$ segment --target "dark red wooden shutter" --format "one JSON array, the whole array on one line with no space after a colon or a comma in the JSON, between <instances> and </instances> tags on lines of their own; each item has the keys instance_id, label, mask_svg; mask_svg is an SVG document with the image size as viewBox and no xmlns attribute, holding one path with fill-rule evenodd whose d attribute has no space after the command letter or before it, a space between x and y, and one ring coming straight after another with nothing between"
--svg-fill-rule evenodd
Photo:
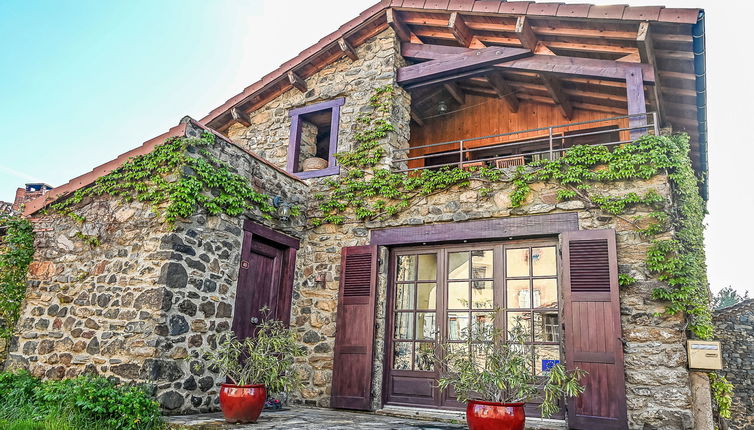
<instances>
[{"instance_id":1,"label":"dark red wooden shutter","mask_svg":"<svg viewBox=\"0 0 754 430\"><path fill-rule=\"evenodd\" d=\"M589 373L582 382L587 389L580 397L568 401L568 421L571 429L628 429L623 348L621 337L621 324L615 234L614 230L569 231L563 234L562 259L563 274L562 278L564 301L563 305L566 367L570 369L579 368Z\"/></svg>"},{"instance_id":2,"label":"dark red wooden shutter","mask_svg":"<svg viewBox=\"0 0 754 430\"><path fill-rule=\"evenodd\" d=\"M342 252L340 286L337 311L331 407L338 408L364 410L371 410L371 395L373 354L377 257L377 246L343 247Z\"/></svg>"}]
</instances>

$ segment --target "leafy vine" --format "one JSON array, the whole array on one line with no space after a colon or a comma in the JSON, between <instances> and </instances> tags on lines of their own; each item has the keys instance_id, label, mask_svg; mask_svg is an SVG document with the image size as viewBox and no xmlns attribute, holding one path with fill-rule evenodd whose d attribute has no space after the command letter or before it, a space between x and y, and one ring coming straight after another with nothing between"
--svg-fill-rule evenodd
<instances>
[{"instance_id":1,"label":"leafy vine","mask_svg":"<svg viewBox=\"0 0 754 430\"><path fill-rule=\"evenodd\" d=\"M127 201L151 202L157 210L164 208L165 220L172 225L178 218L187 218L203 207L211 215L225 214L236 217L248 210L258 209L266 219L275 211L268 195L255 191L246 178L232 171L228 165L215 157L207 148L214 143L215 136L205 132L200 138L182 137L170 138L149 153L135 157L110 173L98 179L91 186L79 189L68 198L52 205L52 209L65 213L78 222L86 221L82 216L73 213L72 208L88 197L107 195L115 196ZM93 246L99 245L99 239L78 235L78 237Z\"/></svg>"},{"instance_id":2,"label":"leafy vine","mask_svg":"<svg viewBox=\"0 0 754 430\"><path fill-rule=\"evenodd\" d=\"M34 234L32 224L24 218L8 216L0 217L0 233L5 232L0 238L0 338L10 338L15 324L19 317L21 306L25 293L28 268L32 261L34 252Z\"/></svg>"}]
</instances>

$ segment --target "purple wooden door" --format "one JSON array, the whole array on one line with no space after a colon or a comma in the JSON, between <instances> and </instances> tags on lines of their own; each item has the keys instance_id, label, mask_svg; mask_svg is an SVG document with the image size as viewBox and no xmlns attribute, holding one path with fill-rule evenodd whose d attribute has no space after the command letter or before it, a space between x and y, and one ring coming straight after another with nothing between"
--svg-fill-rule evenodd
<instances>
[{"instance_id":1,"label":"purple wooden door","mask_svg":"<svg viewBox=\"0 0 754 430\"><path fill-rule=\"evenodd\" d=\"M293 271L295 264L295 253L299 241L251 223L247 223L245 227L244 238L234 311L232 328L237 337L241 339L254 335L257 324L263 320L265 316L260 309L269 308L269 318L281 320L288 323L290 319L290 314Z\"/></svg>"}]
</instances>

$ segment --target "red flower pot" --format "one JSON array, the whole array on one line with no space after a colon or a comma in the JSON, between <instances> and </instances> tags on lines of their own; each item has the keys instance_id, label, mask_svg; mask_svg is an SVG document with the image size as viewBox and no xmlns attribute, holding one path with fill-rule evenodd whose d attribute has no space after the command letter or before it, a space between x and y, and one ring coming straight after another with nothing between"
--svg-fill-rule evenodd
<instances>
[{"instance_id":1,"label":"red flower pot","mask_svg":"<svg viewBox=\"0 0 754 430\"><path fill-rule=\"evenodd\" d=\"M266 398L266 390L264 385L253 385L241 386L229 384L222 384L220 392L220 404L225 420L230 423L255 423L263 409Z\"/></svg>"},{"instance_id":2,"label":"red flower pot","mask_svg":"<svg viewBox=\"0 0 754 430\"><path fill-rule=\"evenodd\" d=\"M524 430L525 424L525 418L524 403L498 403L469 400L467 404L466 415L469 430Z\"/></svg>"}]
</instances>

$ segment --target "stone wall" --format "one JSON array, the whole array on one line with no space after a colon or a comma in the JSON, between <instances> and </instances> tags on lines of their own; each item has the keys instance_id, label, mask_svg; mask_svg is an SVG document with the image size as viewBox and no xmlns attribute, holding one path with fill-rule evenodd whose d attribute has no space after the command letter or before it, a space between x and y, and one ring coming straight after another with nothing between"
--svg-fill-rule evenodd
<instances>
[{"instance_id":1,"label":"stone wall","mask_svg":"<svg viewBox=\"0 0 754 430\"><path fill-rule=\"evenodd\" d=\"M724 369L721 373L734 385L734 399L732 409L732 418L729 423L729 428L735 430L741 430L754 428L754 300L748 300L731 307L716 311L713 319L716 330L716 338L721 341L724 364Z\"/></svg>"},{"instance_id":2,"label":"stone wall","mask_svg":"<svg viewBox=\"0 0 754 430\"><path fill-rule=\"evenodd\" d=\"M259 213L248 213L245 217L211 216L199 213L171 227L164 223L153 207L137 202L125 203L109 196L85 200L74 211L88 220L80 224L66 216L54 214L35 220L37 235L35 260L31 267L27 295L7 364L8 368L25 367L37 376L53 379L76 376L85 372L153 384L158 401L168 413L216 409L217 385L225 379L209 371L199 358L203 349L215 346L218 335L230 329L243 235L243 220L248 218L290 234L297 234L306 219L298 217L289 222L262 219ZM293 204L302 205L308 186L228 143L220 141L209 151L253 182L258 191L280 196ZM78 233L97 237L102 244L93 247L81 240ZM195 136L201 131L190 125L186 135Z\"/></svg>"},{"instance_id":3,"label":"stone wall","mask_svg":"<svg viewBox=\"0 0 754 430\"><path fill-rule=\"evenodd\" d=\"M498 184L490 197L484 198L471 189L456 189L424 199L408 210L387 221L352 222L342 226L327 225L307 230L298 256L292 311L292 323L309 352L296 366L305 382L297 400L309 405L328 407L330 398L341 247L369 244L369 229L573 211L578 211L581 229L615 228L618 232L618 254L621 271L638 278L638 283L621 289L622 317L625 341L627 394L631 428L663 428L686 429L692 427L691 400L684 348L684 322L682 317L655 316L664 309L662 304L651 299L651 291L658 285L647 273L644 262L650 240L641 236L630 219L638 215L648 215L650 208L640 208L622 217L605 214L578 201L558 203L555 186L535 184L530 197L522 207L512 209L509 197L512 185ZM251 127L233 125L229 131L230 137L284 169L290 128L289 109L344 96L345 104L341 112L338 150L351 150L355 118L366 108L373 89L394 83L395 69L404 64L393 31L387 30L357 49L359 60L342 59L307 79L308 92L291 90L251 114ZM373 407L378 408L381 404L387 283L387 265L383 265L379 277L374 366ZM386 164L405 155L393 150L407 147L410 131L409 125L410 97L399 88L394 95L395 104L391 120L396 127L386 143ZM622 195L632 191L641 194L652 188L670 200L670 189L665 175L647 181L621 182L601 187L601 194ZM314 192L325 189L320 179L308 180ZM309 205L309 213L316 216L316 200ZM319 273L325 276L325 283L314 282ZM382 260L387 261L387 249L381 249ZM482 185L472 183L472 189Z\"/></svg>"}]
</instances>

